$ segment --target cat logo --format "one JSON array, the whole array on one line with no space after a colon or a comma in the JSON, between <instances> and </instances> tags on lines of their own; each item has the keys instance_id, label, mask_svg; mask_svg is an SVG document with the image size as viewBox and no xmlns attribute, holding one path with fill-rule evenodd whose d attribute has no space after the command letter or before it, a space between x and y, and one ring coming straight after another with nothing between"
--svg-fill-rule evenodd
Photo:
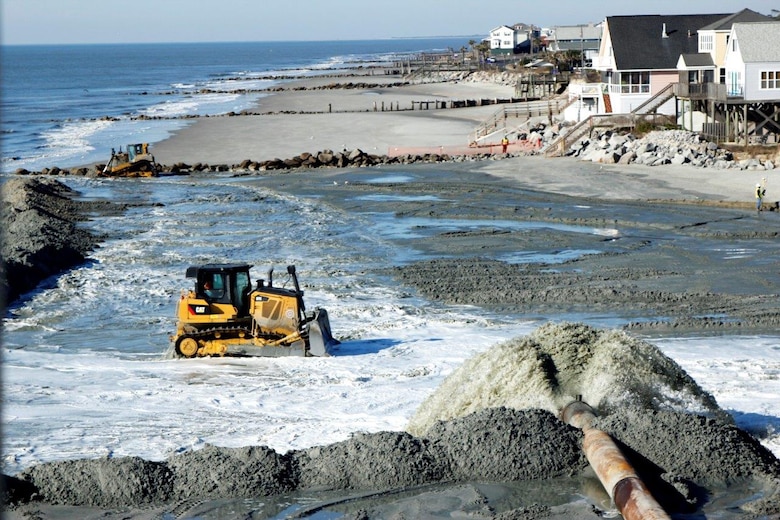
<instances>
[{"instance_id":1,"label":"cat logo","mask_svg":"<svg viewBox=\"0 0 780 520\"><path fill-rule=\"evenodd\" d=\"M209 314L209 307L204 305L189 305L189 310L191 315L200 315Z\"/></svg>"}]
</instances>

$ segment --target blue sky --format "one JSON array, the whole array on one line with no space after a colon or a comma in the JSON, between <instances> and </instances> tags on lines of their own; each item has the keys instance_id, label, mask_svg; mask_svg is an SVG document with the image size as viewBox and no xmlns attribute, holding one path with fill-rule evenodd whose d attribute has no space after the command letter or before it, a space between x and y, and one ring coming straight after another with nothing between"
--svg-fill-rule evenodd
<instances>
[{"instance_id":1,"label":"blue sky","mask_svg":"<svg viewBox=\"0 0 780 520\"><path fill-rule=\"evenodd\" d=\"M129 0L0 0L0 41L4 44L102 43L149 42L378 39L395 37L485 35L496 26L521 22L547 27L602 21L607 15L656 14L731 13L746 8L765 14L772 14L772 9L780 9L780 0L753 0L747 3L731 0L657 0L650 2L603 0L558 0L554 1L466 0Z\"/></svg>"}]
</instances>

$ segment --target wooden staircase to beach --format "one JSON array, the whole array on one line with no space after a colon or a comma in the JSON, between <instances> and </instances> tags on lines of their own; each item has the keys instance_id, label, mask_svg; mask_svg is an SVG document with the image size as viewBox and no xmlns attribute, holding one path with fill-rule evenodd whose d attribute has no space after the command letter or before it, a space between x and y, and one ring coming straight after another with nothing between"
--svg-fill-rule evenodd
<instances>
[{"instance_id":1,"label":"wooden staircase to beach","mask_svg":"<svg viewBox=\"0 0 780 520\"><path fill-rule=\"evenodd\" d=\"M568 100L564 97L557 97L551 99L522 102L503 106L477 127L471 135L470 142L478 144L495 139L508 133L517 131L528 125L529 120L534 117L551 117L559 114L575 100Z\"/></svg>"},{"instance_id":2,"label":"wooden staircase to beach","mask_svg":"<svg viewBox=\"0 0 780 520\"><path fill-rule=\"evenodd\" d=\"M632 114L648 114L655 113L660 107L674 96L676 83L670 83L670 84L650 98L632 110Z\"/></svg>"},{"instance_id":3,"label":"wooden staircase to beach","mask_svg":"<svg viewBox=\"0 0 780 520\"><path fill-rule=\"evenodd\" d=\"M676 83L672 83L638 106L629 114L613 114L610 96L607 92L603 94L606 115L593 115L570 128L567 132L561 134L554 141L543 148L545 156L560 156L565 155L567 149L574 143L596 127L607 128L633 128L638 120L643 120L649 115L655 115L658 108L660 107L674 96Z\"/></svg>"},{"instance_id":4,"label":"wooden staircase to beach","mask_svg":"<svg viewBox=\"0 0 780 520\"><path fill-rule=\"evenodd\" d=\"M571 127L567 131L562 133L554 140L542 148L542 152L549 157L556 157L565 155L569 147L574 143L596 128L610 129L611 128L633 128L636 123L636 117L632 114L604 114L600 115L593 115Z\"/></svg>"}]
</instances>

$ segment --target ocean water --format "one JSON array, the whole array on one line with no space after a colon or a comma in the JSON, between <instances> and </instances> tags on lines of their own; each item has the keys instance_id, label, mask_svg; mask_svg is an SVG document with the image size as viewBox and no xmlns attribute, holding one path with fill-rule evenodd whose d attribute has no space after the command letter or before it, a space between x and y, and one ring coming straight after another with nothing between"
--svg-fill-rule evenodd
<instances>
[{"instance_id":1,"label":"ocean water","mask_svg":"<svg viewBox=\"0 0 780 520\"><path fill-rule=\"evenodd\" d=\"M110 45L0 46L2 69L0 77L0 111L2 115L0 172L12 172L20 168L35 170L56 166L63 168L108 161L111 149L137 142L158 142L189 122L182 117L223 114L253 107L263 96L258 91L280 84L286 77L325 74L330 71L396 60L411 53L459 49L467 44L468 38L398 39L367 41L134 44ZM138 120L139 115L165 119Z\"/></svg>"}]
</instances>

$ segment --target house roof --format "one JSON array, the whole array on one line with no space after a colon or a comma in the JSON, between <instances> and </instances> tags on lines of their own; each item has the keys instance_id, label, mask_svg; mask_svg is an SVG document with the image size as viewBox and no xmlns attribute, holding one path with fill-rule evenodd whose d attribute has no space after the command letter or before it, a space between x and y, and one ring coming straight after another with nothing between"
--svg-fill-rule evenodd
<instances>
[{"instance_id":1,"label":"house roof","mask_svg":"<svg viewBox=\"0 0 780 520\"><path fill-rule=\"evenodd\" d=\"M745 63L768 62L780 62L780 22L776 21L772 22L740 23L734 24L733 29L737 39L742 59Z\"/></svg>"},{"instance_id":2,"label":"house roof","mask_svg":"<svg viewBox=\"0 0 780 520\"><path fill-rule=\"evenodd\" d=\"M617 70L676 70L677 63L681 54L693 54L698 52L698 42L697 31L701 28L714 23L729 15L723 14L710 14L708 15L663 15L617 16L607 17L607 23L612 43L615 62ZM665 23L667 37L662 37Z\"/></svg>"},{"instance_id":3,"label":"house roof","mask_svg":"<svg viewBox=\"0 0 780 520\"><path fill-rule=\"evenodd\" d=\"M560 42L570 40L570 41L591 40L600 40L602 33L602 27L594 25L581 25L579 26L560 26L555 28L554 35L556 40Z\"/></svg>"},{"instance_id":4,"label":"house roof","mask_svg":"<svg viewBox=\"0 0 780 520\"><path fill-rule=\"evenodd\" d=\"M735 13L702 28L699 30L726 31L730 31L732 26L735 23L748 22L756 22L769 21L773 20L771 17L758 13L749 9L743 9L742 11Z\"/></svg>"},{"instance_id":5,"label":"house roof","mask_svg":"<svg viewBox=\"0 0 780 520\"><path fill-rule=\"evenodd\" d=\"M695 54L684 54L680 56L677 65L678 69L688 70L706 68L713 68L715 65L710 53L697 53Z\"/></svg>"}]
</instances>

